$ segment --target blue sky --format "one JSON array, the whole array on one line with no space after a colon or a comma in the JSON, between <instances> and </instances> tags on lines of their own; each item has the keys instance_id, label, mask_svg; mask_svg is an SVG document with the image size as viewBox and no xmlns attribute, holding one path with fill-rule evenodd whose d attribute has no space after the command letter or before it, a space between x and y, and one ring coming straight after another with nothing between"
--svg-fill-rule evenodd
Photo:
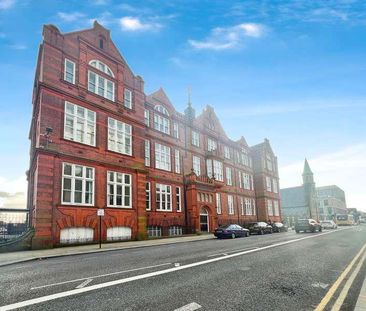
<instances>
[{"instance_id":1,"label":"blue sky","mask_svg":"<svg viewBox=\"0 0 366 311\"><path fill-rule=\"evenodd\" d=\"M43 24L53 23L63 32L89 28L94 18L111 30L112 38L134 72L144 77L146 94L162 86L179 112L183 111L187 101L187 87L192 88L192 102L198 113L208 104L214 107L229 137L237 140L242 134L250 145L261 142L267 137L278 157L280 169L281 187L300 185L304 158L308 159L318 185L336 184L345 190L349 206L366 210L364 184L366 173L366 2L355 0L310 1L306 0L280 1L273 0L223 1L116 1L109 0L60 1L0 0L0 62L5 73L1 84L0 145L0 191L14 192L25 190L24 173L28 167L29 148L28 135L31 113L31 96L35 65Z\"/></svg>"}]
</instances>

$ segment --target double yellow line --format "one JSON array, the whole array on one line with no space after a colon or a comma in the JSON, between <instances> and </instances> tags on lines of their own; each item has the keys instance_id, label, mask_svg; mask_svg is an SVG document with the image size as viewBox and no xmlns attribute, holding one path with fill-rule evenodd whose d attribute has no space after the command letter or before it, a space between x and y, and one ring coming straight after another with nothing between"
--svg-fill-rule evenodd
<instances>
[{"instance_id":1,"label":"double yellow line","mask_svg":"<svg viewBox=\"0 0 366 311\"><path fill-rule=\"evenodd\" d=\"M341 292L333 306L331 311L339 311L344 301L353 282L360 270L366 258L366 251L365 253L366 246L366 242L365 244L343 272L329 290L315 310L316 311L323 311L328 303L332 298L342 282L353 268L358 259L362 256L353 272L345 284Z\"/></svg>"}]
</instances>

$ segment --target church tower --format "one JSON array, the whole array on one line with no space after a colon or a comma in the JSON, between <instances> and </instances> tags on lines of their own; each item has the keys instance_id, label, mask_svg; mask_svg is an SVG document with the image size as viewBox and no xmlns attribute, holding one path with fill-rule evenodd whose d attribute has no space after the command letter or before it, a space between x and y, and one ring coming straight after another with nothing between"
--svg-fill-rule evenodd
<instances>
[{"instance_id":1,"label":"church tower","mask_svg":"<svg viewBox=\"0 0 366 311\"><path fill-rule=\"evenodd\" d=\"M308 209L307 216L310 218L318 220L319 218L319 214L316 195L316 191L313 173L310 168L308 161L305 159L303 174L302 173L304 191L305 199Z\"/></svg>"}]
</instances>

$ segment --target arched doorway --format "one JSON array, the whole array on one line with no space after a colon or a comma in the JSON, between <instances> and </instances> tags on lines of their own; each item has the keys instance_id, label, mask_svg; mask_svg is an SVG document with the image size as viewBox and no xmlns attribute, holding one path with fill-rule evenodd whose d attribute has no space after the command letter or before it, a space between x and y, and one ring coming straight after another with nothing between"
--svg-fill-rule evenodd
<instances>
[{"instance_id":1,"label":"arched doorway","mask_svg":"<svg viewBox=\"0 0 366 311\"><path fill-rule=\"evenodd\" d=\"M209 214L207 209L203 207L202 207L200 211L200 231L203 232L209 232Z\"/></svg>"}]
</instances>

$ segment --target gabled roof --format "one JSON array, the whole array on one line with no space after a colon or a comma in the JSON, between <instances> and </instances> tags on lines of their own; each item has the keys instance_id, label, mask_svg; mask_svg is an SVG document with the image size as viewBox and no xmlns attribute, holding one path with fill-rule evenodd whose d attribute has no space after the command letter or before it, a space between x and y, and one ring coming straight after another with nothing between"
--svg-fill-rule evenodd
<instances>
[{"instance_id":1,"label":"gabled roof","mask_svg":"<svg viewBox=\"0 0 366 311\"><path fill-rule=\"evenodd\" d=\"M200 115L198 116L197 116L196 120L198 123L211 130L218 133L228 139L228 137L225 132L215 112L213 107L207 105Z\"/></svg>"},{"instance_id":2,"label":"gabled roof","mask_svg":"<svg viewBox=\"0 0 366 311\"><path fill-rule=\"evenodd\" d=\"M263 142L250 147L250 148L255 150L264 149L271 152L273 156L274 154L274 153L270 144L269 140L266 137Z\"/></svg>"},{"instance_id":3,"label":"gabled roof","mask_svg":"<svg viewBox=\"0 0 366 311\"><path fill-rule=\"evenodd\" d=\"M161 86L158 90L146 96L146 101L151 104L156 105L163 105L171 112L175 112L175 109L167 95L162 87Z\"/></svg>"}]
</instances>

